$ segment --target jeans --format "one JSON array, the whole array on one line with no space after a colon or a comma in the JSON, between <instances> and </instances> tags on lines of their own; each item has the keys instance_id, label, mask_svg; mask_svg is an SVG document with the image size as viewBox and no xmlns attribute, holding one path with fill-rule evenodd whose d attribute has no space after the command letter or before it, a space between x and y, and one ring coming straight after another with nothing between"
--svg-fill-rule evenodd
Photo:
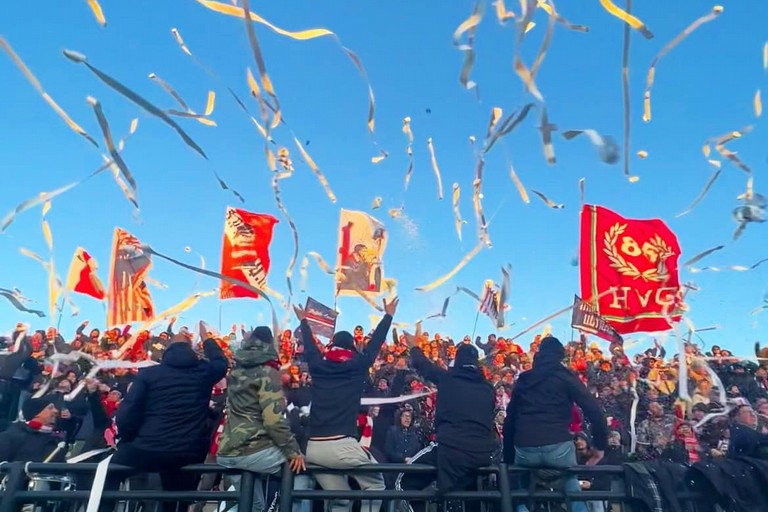
<instances>
[{"instance_id":1,"label":"jeans","mask_svg":"<svg viewBox=\"0 0 768 512\"><path fill-rule=\"evenodd\" d=\"M279 475L283 465L287 460L280 450L274 446L255 453L243 456L232 457L218 456L217 463L225 467L241 469L256 473L254 482L253 503L251 511L242 512L263 512L266 507L262 481L258 474L271 475ZM313 488L312 478L307 475L296 475L294 481L294 489L304 490ZM295 501L292 508L292 512L308 512L311 505L309 501ZM239 491L241 476L232 474L229 479ZM229 512L238 512L236 506Z\"/></svg>"},{"instance_id":2,"label":"jeans","mask_svg":"<svg viewBox=\"0 0 768 512\"><path fill-rule=\"evenodd\" d=\"M575 447L572 441L536 447L515 447L515 465L532 468L569 468L577 465ZM568 475L565 479L565 490L569 492L580 492L580 485L575 475ZM570 512L588 512L587 505L583 502L570 502ZM529 512L526 505L522 504L517 506L517 512Z\"/></svg>"}]
</instances>

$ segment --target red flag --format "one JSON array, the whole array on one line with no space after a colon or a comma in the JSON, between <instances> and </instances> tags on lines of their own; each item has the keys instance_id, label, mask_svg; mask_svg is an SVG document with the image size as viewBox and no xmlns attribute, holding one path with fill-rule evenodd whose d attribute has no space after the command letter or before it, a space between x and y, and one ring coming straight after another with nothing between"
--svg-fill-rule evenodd
<instances>
[{"instance_id":1,"label":"red flag","mask_svg":"<svg viewBox=\"0 0 768 512\"><path fill-rule=\"evenodd\" d=\"M222 253L221 274L248 283L257 288L262 289L266 286L267 278L270 266L269 247L271 243L274 225L279 221L272 216L265 214L258 214L239 209L228 207L225 220ZM221 280L220 299L239 298L258 298L257 293Z\"/></svg>"},{"instance_id":2,"label":"red flag","mask_svg":"<svg viewBox=\"0 0 768 512\"><path fill-rule=\"evenodd\" d=\"M107 323L108 327L136 322L142 322L154 318L154 307L145 278L151 266L150 256L143 251L141 242L127 231L115 227L113 242L111 265L109 277L109 302L107 314Z\"/></svg>"},{"instance_id":3,"label":"red flag","mask_svg":"<svg viewBox=\"0 0 768 512\"><path fill-rule=\"evenodd\" d=\"M678 275L678 259L681 251L675 234L659 219L645 220L627 219L601 206L584 205L581 214L580 252L581 270L581 294L607 322L611 324L618 333L647 332L667 330L671 328L669 320L679 322L683 309L682 295Z\"/></svg>"},{"instance_id":4,"label":"red flag","mask_svg":"<svg viewBox=\"0 0 768 512\"><path fill-rule=\"evenodd\" d=\"M98 267L96 262L83 248L78 247L75 252L69 271L67 281L67 289L72 291L90 296L98 300L103 300L106 296L104 287L97 274Z\"/></svg>"}]
</instances>

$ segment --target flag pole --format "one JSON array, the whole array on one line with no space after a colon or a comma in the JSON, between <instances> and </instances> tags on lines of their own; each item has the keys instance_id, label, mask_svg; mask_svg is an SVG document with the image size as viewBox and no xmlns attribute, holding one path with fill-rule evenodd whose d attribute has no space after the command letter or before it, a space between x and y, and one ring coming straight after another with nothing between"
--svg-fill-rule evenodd
<instances>
[{"instance_id":1,"label":"flag pole","mask_svg":"<svg viewBox=\"0 0 768 512\"><path fill-rule=\"evenodd\" d=\"M473 330L471 338L471 340L474 340L476 331L477 325L479 318L479 316L480 312L478 308L474 322Z\"/></svg>"}]
</instances>

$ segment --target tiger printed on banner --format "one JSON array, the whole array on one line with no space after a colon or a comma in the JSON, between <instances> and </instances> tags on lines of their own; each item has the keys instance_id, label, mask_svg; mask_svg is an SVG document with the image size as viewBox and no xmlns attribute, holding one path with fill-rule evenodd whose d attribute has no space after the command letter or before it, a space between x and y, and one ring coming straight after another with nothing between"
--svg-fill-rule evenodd
<instances>
[{"instance_id":1,"label":"tiger printed on banner","mask_svg":"<svg viewBox=\"0 0 768 512\"><path fill-rule=\"evenodd\" d=\"M659 219L642 220L625 218L612 211L600 206L584 205L581 214L580 251L581 272L581 293L584 300L620 334L661 331L673 328L669 321L678 322L684 310L683 297L678 274L678 261L681 250L675 234Z\"/></svg>"},{"instance_id":2,"label":"tiger printed on banner","mask_svg":"<svg viewBox=\"0 0 768 512\"><path fill-rule=\"evenodd\" d=\"M261 290L265 289L270 265L269 247L271 243L274 225L280 222L272 215L252 213L245 210L227 207L225 220L222 253L221 274L249 284L255 288ZM220 288L220 299L243 298L259 298L258 294L235 284L222 280Z\"/></svg>"}]
</instances>

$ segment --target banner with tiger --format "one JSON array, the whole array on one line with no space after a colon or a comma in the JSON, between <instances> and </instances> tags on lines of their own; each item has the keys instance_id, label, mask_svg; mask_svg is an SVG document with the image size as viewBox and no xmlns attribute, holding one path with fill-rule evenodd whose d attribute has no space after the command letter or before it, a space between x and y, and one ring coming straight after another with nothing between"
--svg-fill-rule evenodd
<instances>
[{"instance_id":1,"label":"banner with tiger","mask_svg":"<svg viewBox=\"0 0 768 512\"><path fill-rule=\"evenodd\" d=\"M642 220L625 218L602 206L584 205L581 213L580 254L581 295L618 333L651 332L672 329L670 322L679 322L684 308L678 273L678 261L681 251L676 237L663 221L656 219Z\"/></svg>"}]
</instances>

